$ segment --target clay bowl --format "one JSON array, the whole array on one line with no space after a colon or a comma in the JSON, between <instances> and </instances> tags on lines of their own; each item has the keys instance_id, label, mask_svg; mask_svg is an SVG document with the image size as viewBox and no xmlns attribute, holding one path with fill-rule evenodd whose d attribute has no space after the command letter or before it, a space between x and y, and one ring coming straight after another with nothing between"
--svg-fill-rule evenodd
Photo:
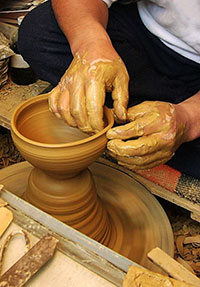
<instances>
[{"instance_id":1,"label":"clay bowl","mask_svg":"<svg viewBox=\"0 0 200 287\"><path fill-rule=\"evenodd\" d=\"M81 132L78 128L74 128L70 127L61 119L56 118L49 110L48 101L48 94L44 94L31 99L21 104L14 112L11 121L11 131L13 140L17 148L25 159L34 166L29 175L27 187L23 195L23 199L92 238L103 243L108 242L111 234L111 228L107 213L97 195L94 181L88 166L96 160L102 154L106 147L107 142L106 133L109 128L111 128L114 122L112 111L105 107L104 110L104 116L105 128L96 134L91 136Z\"/></svg>"},{"instance_id":2,"label":"clay bowl","mask_svg":"<svg viewBox=\"0 0 200 287\"><path fill-rule=\"evenodd\" d=\"M57 118L49 111L48 102L48 94L45 94L29 99L17 107L13 114L11 121L11 132L13 140L17 148L25 159L35 167L40 169L49 174L59 178L66 177L71 177L85 169L99 157L105 150L107 142L106 134L107 130L111 128L114 122L112 111L106 107L104 108L105 128L96 134L89 136L78 129L70 127L62 120Z\"/></svg>"}]
</instances>

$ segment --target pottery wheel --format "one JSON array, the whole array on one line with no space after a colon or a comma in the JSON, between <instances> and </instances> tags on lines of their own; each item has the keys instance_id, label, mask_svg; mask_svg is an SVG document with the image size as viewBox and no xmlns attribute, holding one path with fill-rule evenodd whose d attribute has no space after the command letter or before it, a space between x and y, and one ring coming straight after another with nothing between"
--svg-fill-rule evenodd
<instances>
[{"instance_id":1,"label":"pottery wheel","mask_svg":"<svg viewBox=\"0 0 200 287\"><path fill-rule=\"evenodd\" d=\"M141 184L132 177L126 171L104 159L100 159L89 167L93 175L95 182L98 194L107 208L109 214L111 219L113 233L108 247L137 263L157 272L157 268L148 259L146 255L149 251L155 247L159 247L173 257L174 249L174 243L172 229L166 214L161 206L154 196ZM0 170L0 183L9 191L21 197L25 190L30 172L33 167L27 162L21 162Z\"/></svg>"}]
</instances>

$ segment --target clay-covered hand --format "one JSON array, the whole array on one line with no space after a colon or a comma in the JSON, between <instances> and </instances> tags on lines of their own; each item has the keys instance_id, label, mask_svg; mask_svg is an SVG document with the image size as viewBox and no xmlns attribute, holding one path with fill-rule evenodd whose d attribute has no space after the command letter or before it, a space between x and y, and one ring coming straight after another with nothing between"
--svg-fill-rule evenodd
<instances>
[{"instance_id":1,"label":"clay-covered hand","mask_svg":"<svg viewBox=\"0 0 200 287\"><path fill-rule=\"evenodd\" d=\"M134 170L139 169L148 169L168 161L174 154L177 149L183 142L187 141L187 127L183 110L180 106L165 102L155 101L147 101L130 108L128 111L128 117L129 123L122 126L116 127L111 129L107 132L107 136L110 140L107 145L110 155L116 159L118 163Z\"/></svg>"},{"instance_id":2,"label":"clay-covered hand","mask_svg":"<svg viewBox=\"0 0 200 287\"><path fill-rule=\"evenodd\" d=\"M76 54L71 64L61 79L60 84L49 93L49 105L50 109L56 116L64 119L69 126L77 127L83 131L88 133L100 131L104 127L103 114L103 109L106 91L112 92L113 105L115 114L120 120L126 120L126 116L128 100L128 85L129 77L124 64L120 58L112 60L106 59L99 59L89 62L84 56L82 57Z\"/></svg>"}]
</instances>

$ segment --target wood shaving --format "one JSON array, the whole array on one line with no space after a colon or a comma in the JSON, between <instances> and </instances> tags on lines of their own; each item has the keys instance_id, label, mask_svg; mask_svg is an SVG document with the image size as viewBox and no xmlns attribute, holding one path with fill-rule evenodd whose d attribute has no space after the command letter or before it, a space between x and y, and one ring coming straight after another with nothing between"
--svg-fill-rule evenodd
<instances>
[{"instance_id":1,"label":"wood shaving","mask_svg":"<svg viewBox=\"0 0 200 287\"><path fill-rule=\"evenodd\" d=\"M175 241L176 253L176 260L185 267L189 270L193 272L196 276L200 277L200 235L195 236L191 236L189 233L188 236L178 235Z\"/></svg>"}]
</instances>

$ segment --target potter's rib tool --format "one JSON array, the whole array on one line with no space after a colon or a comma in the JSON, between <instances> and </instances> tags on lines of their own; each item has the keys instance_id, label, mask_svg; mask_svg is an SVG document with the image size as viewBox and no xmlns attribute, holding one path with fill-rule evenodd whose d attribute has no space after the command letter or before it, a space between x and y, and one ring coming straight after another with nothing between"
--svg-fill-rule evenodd
<instances>
[{"instance_id":1,"label":"potter's rib tool","mask_svg":"<svg viewBox=\"0 0 200 287\"><path fill-rule=\"evenodd\" d=\"M18 287L22 286L41 268L54 254L58 240L50 235L46 235L40 240L22 257L7 271L0 277L0 287Z\"/></svg>"}]
</instances>

